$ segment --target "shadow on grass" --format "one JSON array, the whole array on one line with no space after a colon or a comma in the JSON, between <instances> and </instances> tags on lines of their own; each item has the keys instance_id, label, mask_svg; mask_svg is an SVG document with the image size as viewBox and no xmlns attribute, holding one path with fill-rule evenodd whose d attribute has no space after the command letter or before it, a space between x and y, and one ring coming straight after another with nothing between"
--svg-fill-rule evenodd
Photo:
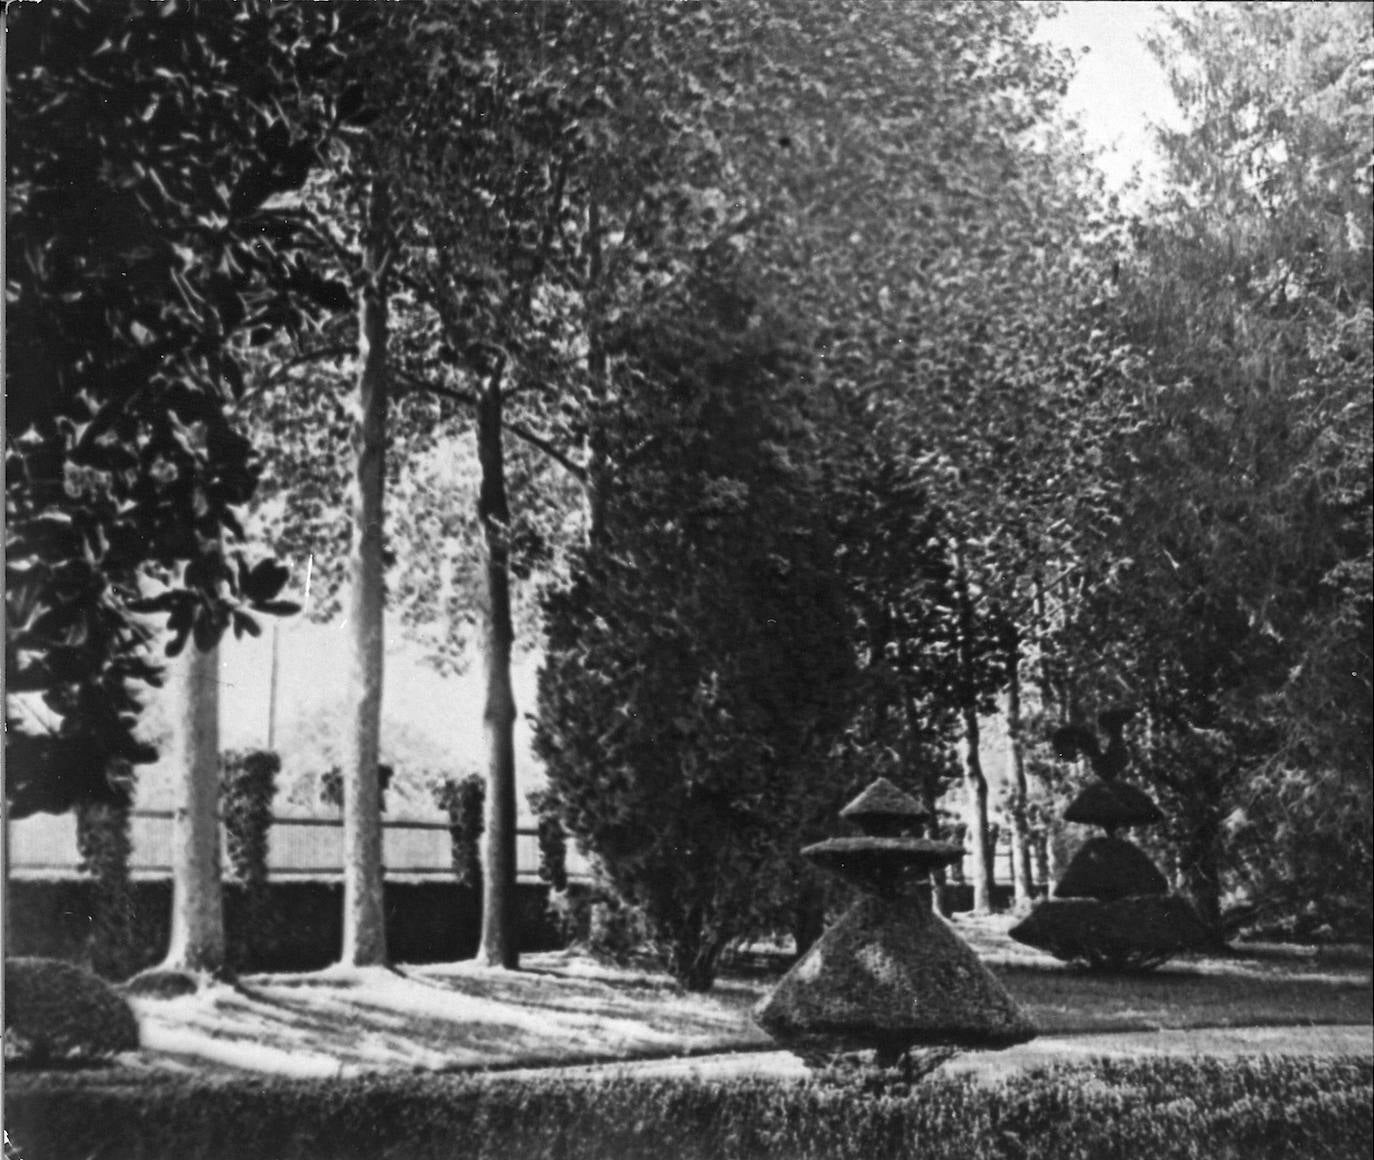
<instances>
[{"instance_id":1,"label":"shadow on grass","mask_svg":"<svg viewBox=\"0 0 1374 1160\"><path fill-rule=\"evenodd\" d=\"M1358 1024L1370 1022L1374 991L1368 979L1295 980L1201 975L1182 969L1124 976L1066 970L1000 967L993 970L1044 1034L1083 1032L1320 1024Z\"/></svg>"}]
</instances>

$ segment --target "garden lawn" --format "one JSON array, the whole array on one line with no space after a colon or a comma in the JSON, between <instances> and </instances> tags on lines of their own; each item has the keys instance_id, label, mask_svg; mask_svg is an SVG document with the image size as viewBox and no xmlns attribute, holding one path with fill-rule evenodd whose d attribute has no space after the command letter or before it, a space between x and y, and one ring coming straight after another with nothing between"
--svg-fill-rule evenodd
<instances>
[{"instance_id":1,"label":"garden lawn","mask_svg":"<svg viewBox=\"0 0 1374 1160\"><path fill-rule=\"evenodd\" d=\"M144 1049L126 1060L131 1066L181 1070L246 1070L304 1077L404 1070L439 1071L496 1069L768 1049L772 1043L751 1021L748 1011L773 983L768 977L725 975L708 995L687 995L653 969L603 965L572 951L525 956L520 972L495 971L471 963L323 971L311 974L257 975L174 1000L135 998ZM1079 973L1005 939L1006 918L955 921L1045 1035L1374 1022L1374 998L1367 950L1337 958L1275 949L1234 958L1185 958L1151 974L1117 977Z\"/></svg>"}]
</instances>

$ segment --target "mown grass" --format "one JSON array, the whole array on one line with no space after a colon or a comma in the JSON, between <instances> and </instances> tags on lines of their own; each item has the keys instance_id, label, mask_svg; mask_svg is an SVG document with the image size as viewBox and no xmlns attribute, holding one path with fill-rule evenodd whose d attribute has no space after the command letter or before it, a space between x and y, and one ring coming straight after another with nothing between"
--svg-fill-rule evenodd
<instances>
[{"instance_id":1,"label":"mown grass","mask_svg":"<svg viewBox=\"0 0 1374 1160\"><path fill-rule=\"evenodd\" d=\"M236 989L220 988L182 1001L137 1000L147 1061L186 1061L203 1068L240 1067L305 1076L362 1070L519 1067L770 1048L771 1042L751 1020L750 1009L776 981L776 975L756 969L725 975L708 996L684 996L661 971L595 965L571 953L529 957L524 971L492 972L461 964L405 969L404 976L385 973L250 976ZM1272 968L1215 960L1184 962L1147 975L1107 976L1072 970L1050 960L992 959L992 967L1044 1035L1329 1024L1369 1024L1374 1005L1369 968L1352 964L1313 972L1302 962L1281 962Z\"/></svg>"},{"instance_id":2,"label":"mown grass","mask_svg":"<svg viewBox=\"0 0 1374 1160\"><path fill-rule=\"evenodd\" d=\"M1193 973L1183 967L1143 975L1111 976L1066 970L993 968L999 977L1044 1034L1315 1024L1370 1023L1374 1006L1374 990L1367 972L1353 972L1347 977L1318 980Z\"/></svg>"}]
</instances>

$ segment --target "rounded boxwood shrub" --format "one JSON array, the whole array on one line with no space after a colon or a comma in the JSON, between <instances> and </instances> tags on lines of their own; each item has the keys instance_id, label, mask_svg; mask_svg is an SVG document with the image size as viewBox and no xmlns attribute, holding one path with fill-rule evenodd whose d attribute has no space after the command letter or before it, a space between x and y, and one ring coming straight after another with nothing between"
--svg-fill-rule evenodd
<instances>
[{"instance_id":1,"label":"rounded boxwood shrub","mask_svg":"<svg viewBox=\"0 0 1374 1160\"><path fill-rule=\"evenodd\" d=\"M1057 898L1043 902L1008 933L1015 940L1048 952L1060 960L1106 971L1146 970L1156 967L1176 955L1196 948L1204 942L1206 931L1193 908L1179 896L1151 894L1104 901L1081 898Z\"/></svg>"},{"instance_id":2,"label":"rounded boxwood shrub","mask_svg":"<svg viewBox=\"0 0 1374 1160\"><path fill-rule=\"evenodd\" d=\"M97 1062L139 1046L138 1022L125 999L96 975L74 965L53 958L8 958L4 965L5 1010L4 1055L6 1065L36 1067Z\"/></svg>"},{"instance_id":3,"label":"rounded boxwood shrub","mask_svg":"<svg viewBox=\"0 0 1374 1160\"><path fill-rule=\"evenodd\" d=\"M181 970L154 967L138 973L122 985L121 989L125 995L134 995L144 998L169 999L197 993L201 984L193 973Z\"/></svg>"}]
</instances>

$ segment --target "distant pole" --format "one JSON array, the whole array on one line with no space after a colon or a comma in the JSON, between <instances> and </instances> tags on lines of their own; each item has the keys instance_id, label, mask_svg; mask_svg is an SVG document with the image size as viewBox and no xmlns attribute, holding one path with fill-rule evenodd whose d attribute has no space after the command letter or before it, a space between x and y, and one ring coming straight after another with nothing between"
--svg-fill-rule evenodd
<instances>
[{"instance_id":1,"label":"distant pole","mask_svg":"<svg viewBox=\"0 0 1374 1160\"><path fill-rule=\"evenodd\" d=\"M279 643L280 625L274 622L272 634L268 722L266 747L268 751L274 751L279 675Z\"/></svg>"}]
</instances>

